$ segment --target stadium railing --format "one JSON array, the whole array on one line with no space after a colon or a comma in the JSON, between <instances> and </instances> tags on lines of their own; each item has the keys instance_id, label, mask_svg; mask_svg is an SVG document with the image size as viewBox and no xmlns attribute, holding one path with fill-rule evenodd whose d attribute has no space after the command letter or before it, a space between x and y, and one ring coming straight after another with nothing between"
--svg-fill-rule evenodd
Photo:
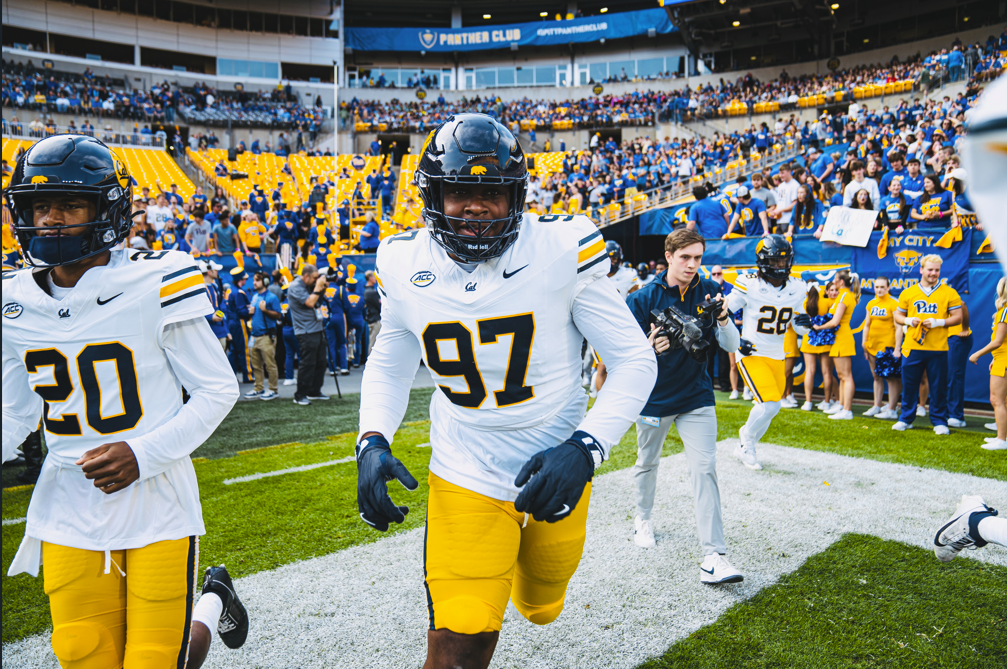
<instances>
[{"instance_id":1,"label":"stadium railing","mask_svg":"<svg viewBox=\"0 0 1007 669\"><path fill-rule=\"evenodd\" d=\"M53 135L71 133L93 136L99 139L106 144L115 145L165 149L165 139L151 134L146 134L138 132L124 132L98 128L84 129L79 127L49 126L38 129L32 129L29 124L7 122L5 126L4 133L6 137L31 140L42 139Z\"/></svg>"}]
</instances>

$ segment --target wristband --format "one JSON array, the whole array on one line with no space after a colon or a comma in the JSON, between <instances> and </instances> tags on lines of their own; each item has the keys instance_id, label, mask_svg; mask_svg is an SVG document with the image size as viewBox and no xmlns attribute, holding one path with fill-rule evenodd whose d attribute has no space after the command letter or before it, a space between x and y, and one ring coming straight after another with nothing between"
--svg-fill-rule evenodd
<instances>
[{"instance_id":1,"label":"wristband","mask_svg":"<svg viewBox=\"0 0 1007 669\"><path fill-rule=\"evenodd\" d=\"M934 328L945 327L945 319L933 319L934 324Z\"/></svg>"}]
</instances>

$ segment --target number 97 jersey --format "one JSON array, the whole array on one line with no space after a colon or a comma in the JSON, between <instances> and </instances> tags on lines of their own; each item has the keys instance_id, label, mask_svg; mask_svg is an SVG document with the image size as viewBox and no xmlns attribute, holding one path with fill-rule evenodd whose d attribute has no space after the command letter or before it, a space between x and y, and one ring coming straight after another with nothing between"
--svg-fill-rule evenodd
<instances>
[{"instance_id":1,"label":"number 97 jersey","mask_svg":"<svg viewBox=\"0 0 1007 669\"><path fill-rule=\"evenodd\" d=\"M753 355L782 361L785 357L784 344L787 328L796 315L804 312L804 303L808 288L806 282L790 277L782 287L776 287L755 275L739 275L727 302L728 309L733 312L744 309L741 337L752 343L756 347Z\"/></svg>"}]
</instances>

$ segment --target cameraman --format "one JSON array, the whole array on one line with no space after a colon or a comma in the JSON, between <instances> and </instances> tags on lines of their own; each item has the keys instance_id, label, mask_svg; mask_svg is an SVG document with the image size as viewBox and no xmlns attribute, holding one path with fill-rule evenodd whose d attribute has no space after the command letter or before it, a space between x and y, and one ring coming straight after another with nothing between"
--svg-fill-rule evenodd
<instances>
[{"instance_id":1,"label":"cameraman","mask_svg":"<svg viewBox=\"0 0 1007 669\"><path fill-rule=\"evenodd\" d=\"M698 276L706 243L699 233L683 228L673 232L665 239L665 254L669 267L652 282L628 297L628 305L658 354L658 379L648 401L636 423L638 442L638 459L634 467L637 492L636 545L651 548L655 543L650 519L654 501L658 467L663 445L671 426L675 425L682 440L691 476L699 535L705 556L700 575L701 582L711 584L739 582L744 578L725 558L726 551L716 470L717 421L711 380L706 370L706 360L696 361L680 344L658 334L651 312L673 307L690 316L696 316L698 305L721 292L716 282ZM740 336L722 302L722 298L716 297L716 317L701 320L703 340L709 345L708 354L715 355L718 345L728 351L738 350Z\"/></svg>"}]
</instances>

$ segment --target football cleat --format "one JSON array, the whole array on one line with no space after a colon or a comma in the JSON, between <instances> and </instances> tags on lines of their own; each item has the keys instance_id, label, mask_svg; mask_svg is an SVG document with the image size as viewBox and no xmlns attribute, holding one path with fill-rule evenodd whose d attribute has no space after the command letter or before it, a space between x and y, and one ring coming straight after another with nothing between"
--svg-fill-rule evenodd
<instances>
[{"instance_id":1,"label":"football cleat","mask_svg":"<svg viewBox=\"0 0 1007 669\"><path fill-rule=\"evenodd\" d=\"M986 542L979 537L976 529L979 521L986 517L999 515L997 511L987 506L981 496L975 496L963 495L960 503L951 519L939 529L934 538L934 551L937 558L943 562L950 562L964 547L972 550L985 546Z\"/></svg>"},{"instance_id":2,"label":"football cleat","mask_svg":"<svg viewBox=\"0 0 1007 669\"><path fill-rule=\"evenodd\" d=\"M968 426L965 420L954 418L948 418L948 426L956 428L964 428Z\"/></svg>"},{"instance_id":3,"label":"football cleat","mask_svg":"<svg viewBox=\"0 0 1007 669\"><path fill-rule=\"evenodd\" d=\"M724 555L715 553L706 556L700 568L701 572L700 579L703 584L722 584L743 582L744 578L742 574L729 563Z\"/></svg>"},{"instance_id":4,"label":"football cleat","mask_svg":"<svg viewBox=\"0 0 1007 669\"><path fill-rule=\"evenodd\" d=\"M656 544L650 520L645 520L637 516L635 519L635 526L634 543L638 546L644 548L650 548L655 546Z\"/></svg>"},{"instance_id":5,"label":"football cleat","mask_svg":"<svg viewBox=\"0 0 1007 669\"><path fill-rule=\"evenodd\" d=\"M900 420L893 425L892 429L896 431L905 431L913 428L913 424L908 424Z\"/></svg>"},{"instance_id":6,"label":"football cleat","mask_svg":"<svg viewBox=\"0 0 1007 669\"><path fill-rule=\"evenodd\" d=\"M883 407L877 406L872 406L866 411L861 415L868 417L876 416L883 411Z\"/></svg>"},{"instance_id":7,"label":"football cleat","mask_svg":"<svg viewBox=\"0 0 1007 669\"><path fill-rule=\"evenodd\" d=\"M754 470L761 470L762 466L758 463L755 452L755 447L742 443L735 448L732 454L738 459L747 467Z\"/></svg>"},{"instance_id":8,"label":"football cleat","mask_svg":"<svg viewBox=\"0 0 1007 669\"><path fill-rule=\"evenodd\" d=\"M249 624L247 612L235 592L232 581L225 567L222 565L217 567L210 567L206 569L202 590L203 594L211 592L217 595L223 604L223 609L217 627L217 631L222 641L231 649L237 649L243 645L248 634Z\"/></svg>"},{"instance_id":9,"label":"football cleat","mask_svg":"<svg viewBox=\"0 0 1007 669\"><path fill-rule=\"evenodd\" d=\"M937 425L932 429L936 435L949 435L950 431L947 425Z\"/></svg>"}]
</instances>

